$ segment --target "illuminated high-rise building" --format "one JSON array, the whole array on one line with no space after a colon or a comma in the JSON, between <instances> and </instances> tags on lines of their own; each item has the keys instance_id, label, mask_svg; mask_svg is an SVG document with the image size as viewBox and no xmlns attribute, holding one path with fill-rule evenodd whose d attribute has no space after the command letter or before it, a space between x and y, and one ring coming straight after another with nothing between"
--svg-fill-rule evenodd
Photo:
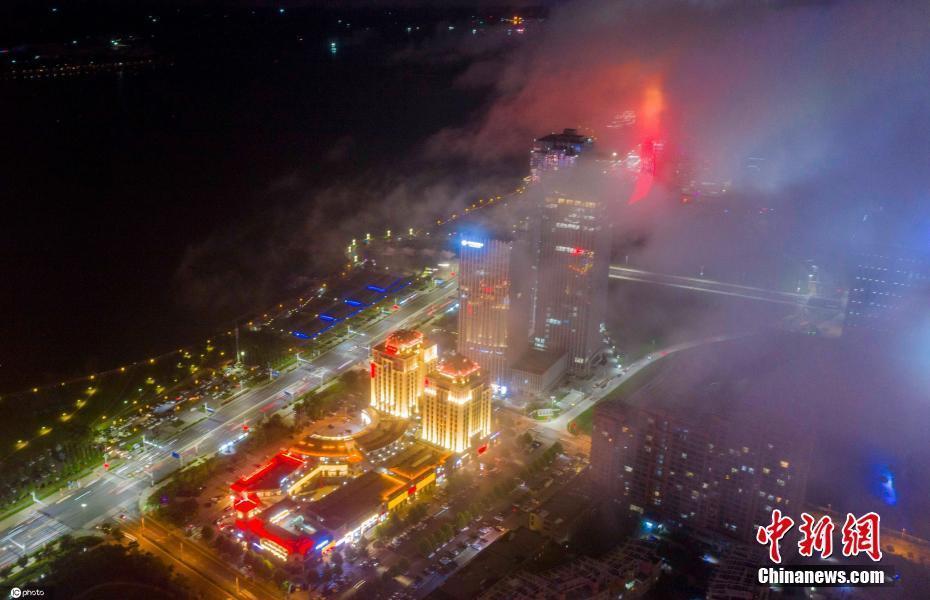
<instances>
[{"instance_id":1,"label":"illuminated high-rise building","mask_svg":"<svg viewBox=\"0 0 930 600\"><path fill-rule=\"evenodd\" d=\"M421 423L420 436L423 440L455 452L461 452L471 447L474 441L489 436L491 432L491 390L486 378L481 372L479 364L461 354L442 359L430 372L421 402Z\"/></svg>"},{"instance_id":2,"label":"illuminated high-rise building","mask_svg":"<svg viewBox=\"0 0 930 600\"><path fill-rule=\"evenodd\" d=\"M656 392L650 389L649 400L661 406L647 408L619 402L599 403L594 415L591 454L591 478L599 492L624 508L645 516L671 520L699 529L715 530L748 541L752 540L759 526L767 522L774 508L790 515L803 507L807 476L813 449L813 434L809 426L795 427L776 416L743 412L723 398L701 397L701 407L695 408L668 405L662 391Z\"/></svg>"},{"instance_id":3,"label":"illuminated high-rise building","mask_svg":"<svg viewBox=\"0 0 930 600\"><path fill-rule=\"evenodd\" d=\"M553 133L535 140L534 144L531 150L530 167L530 176L532 181L538 181L548 172L553 172L572 167L580 155L594 143L592 138L578 133L576 129L564 129L562 133Z\"/></svg>"},{"instance_id":4,"label":"illuminated high-rise building","mask_svg":"<svg viewBox=\"0 0 930 600\"><path fill-rule=\"evenodd\" d=\"M418 412L418 401L423 392L427 373L431 365L437 358L438 354L436 345L428 341L421 332L401 329L392 333L382 342L372 347L370 368L371 380L371 406L384 413L403 418L410 417Z\"/></svg>"},{"instance_id":5,"label":"illuminated high-rise building","mask_svg":"<svg viewBox=\"0 0 930 600\"><path fill-rule=\"evenodd\" d=\"M523 239L507 231L491 234L464 236L460 243L459 266L458 352L478 363L492 385L506 386L508 362L526 348L529 331L529 250Z\"/></svg>"},{"instance_id":6,"label":"illuminated high-rise building","mask_svg":"<svg viewBox=\"0 0 930 600\"><path fill-rule=\"evenodd\" d=\"M927 319L930 294L930 264L918 254L890 247L856 256L846 309L844 335L857 339L863 337L901 336L920 330L919 324Z\"/></svg>"},{"instance_id":7,"label":"illuminated high-rise building","mask_svg":"<svg viewBox=\"0 0 930 600\"><path fill-rule=\"evenodd\" d=\"M537 262L533 347L542 350L563 351L567 353L567 367L571 372L587 375L604 345L602 341L606 309L610 244L610 228L606 200L593 191L582 191L581 186L569 185L564 187L549 186L542 197L539 218L539 240Z\"/></svg>"}]
</instances>

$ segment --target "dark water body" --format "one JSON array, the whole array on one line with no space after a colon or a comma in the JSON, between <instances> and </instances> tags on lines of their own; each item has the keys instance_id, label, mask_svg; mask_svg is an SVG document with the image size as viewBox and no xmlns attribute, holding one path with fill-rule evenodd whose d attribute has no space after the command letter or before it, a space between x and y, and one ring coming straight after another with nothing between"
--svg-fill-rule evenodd
<instances>
[{"instance_id":1,"label":"dark water body","mask_svg":"<svg viewBox=\"0 0 930 600\"><path fill-rule=\"evenodd\" d=\"M46 81L0 81L0 391L7 391L152 355L201 338L244 311L262 307L231 304L222 311L192 310L176 277L180 264L197 244L246 224L262 223L268 213L287 211L291 203L309 201L305 190L340 183L415 151L424 139L440 127L462 123L482 99L452 87L464 65L409 65L390 60L408 41L393 21L374 19L350 31L331 14L307 14L291 20L224 18L220 15L162 19L151 45L161 65L141 71ZM249 255L246 247L223 267L233 269ZM273 247L276 230L270 225L262 244ZM152 33L136 22L131 30L144 36ZM344 219L359 207L346 207ZM112 22L105 30L120 31Z\"/></svg>"}]
</instances>

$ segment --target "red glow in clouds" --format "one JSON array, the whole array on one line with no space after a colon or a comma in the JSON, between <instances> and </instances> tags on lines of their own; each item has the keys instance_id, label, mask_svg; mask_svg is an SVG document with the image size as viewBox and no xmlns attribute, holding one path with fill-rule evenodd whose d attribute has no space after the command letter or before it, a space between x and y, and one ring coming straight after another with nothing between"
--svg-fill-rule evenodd
<instances>
[{"instance_id":1,"label":"red glow in clouds","mask_svg":"<svg viewBox=\"0 0 930 600\"><path fill-rule=\"evenodd\" d=\"M640 165L633 190L628 200L628 204L633 204L645 198L651 190L654 182L656 170L656 140L662 139L661 115L665 109L664 97L660 85L656 83L647 88L638 119L640 139L644 140L639 145Z\"/></svg>"}]
</instances>

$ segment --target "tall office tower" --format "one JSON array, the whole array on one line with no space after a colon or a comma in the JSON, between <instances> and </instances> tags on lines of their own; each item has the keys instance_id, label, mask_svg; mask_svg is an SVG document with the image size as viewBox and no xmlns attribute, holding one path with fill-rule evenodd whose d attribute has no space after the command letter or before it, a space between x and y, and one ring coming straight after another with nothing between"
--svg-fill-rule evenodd
<instances>
[{"instance_id":1,"label":"tall office tower","mask_svg":"<svg viewBox=\"0 0 930 600\"><path fill-rule=\"evenodd\" d=\"M580 155L593 144L593 138L579 134L576 129L567 129L560 133L554 133L535 140L534 144L531 150L530 167L530 176L532 181L538 181L548 172L553 172L565 169L573 166Z\"/></svg>"},{"instance_id":2,"label":"tall office tower","mask_svg":"<svg viewBox=\"0 0 930 600\"><path fill-rule=\"evenodd\" d=\"M844 325L844 336L866 336L902 334L919 330L918 324L930 315L930 262L923 260L915 253L889 247L884 250L861 254L856 257L849 292Z\"/></svg>"},{"instance_id":3,"label":"tall office tower","mask_svg":"<svg viewBox=\"0 0 930 600\"><path fill-rule=\"evenodd\" d=\"M442 359L430 373L422 399L420 436L423 440L455 452L461 452L472 446L475 440L487 437L491 432L491 390L486 378L481 372L479 364L459 354Z\"/></svg>"},{"instance_id":4,"label":"tall office tower","mask_svg":"<svg viewBox=\"0 0 930 600\"><path fill-rule=\"evenodd\" d=\"M723 417L707 412L677 408L640 408L617 402L599 404L595 412L591 454L592 480L606 497L632 511L654 518L669 519L695 528L715 531L751 542L759 526L770 522L772 510L777 508L788 514L797 514L802 508L813 440L809 430L779 426L772 419Z\"/></svg>"},{"instance_id":5,"label":"tall office tower","mask_svg":"<svg viewBox=\"0 0 930 600\"><path fill-rule=\"evenodd\" d=\"M511 360L526 348L529 332L529 249L524 239L510 231L499 231L463 237L460 243L459 272L458 352L478 363L492 385L507 386L507 367Z\"/></svg>"},{"instance_id":6,"label":"tall office tower","mask_svg":"<svg viewBox=\"0 0 930 600\"><path fill-rule=\"evenodd\" d=\"M371 406L381 412L403 418L407 418L418 412L418 401L423 392L425 379L431 365L438 357L437 347L417 331L401 329L393 332L382 342L374 346L371 351L370 373L371 377Z\"/></svg>"},{"instance_id":7,"label":"tall office tower","mask_svg":"<svg viewBox=\"0 0 930 600\"><path fill-rule=\"evenodd\" d=\"M605 321L609 270L610 235L609 216L605 197L595 191L582 191L582 185L572 184L580 177L580 173L558 187L552 186L546 190L539 211L539 239L536 272L535 314L533 321L533 345L537 350L566 351L569 371L583 375L588 374L602 349L603 329ZM592 182L590 188L599 187Z\"/></svg>"}]
</instances>

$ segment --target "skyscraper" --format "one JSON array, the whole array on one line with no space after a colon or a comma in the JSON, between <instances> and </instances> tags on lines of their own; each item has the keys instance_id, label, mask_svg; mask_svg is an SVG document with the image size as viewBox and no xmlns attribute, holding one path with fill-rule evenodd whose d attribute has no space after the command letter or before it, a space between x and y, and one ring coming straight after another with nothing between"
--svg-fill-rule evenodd
<instances>
[{"instance_id":1,"label":"skyscraper","mask_svg":"<svg viewBox=\"0 0 930 600\"><path fill-rule=\"evenodd\" d=\"M425 387L422 399L420 436L423 440L455 452L461 452L470 447L474 440L486 437L491 434L491 391L486 378L481 372L479 364L459 354L442 359L431 371Z\"/></svg>"},{"instance_id":2,"label":"skyscraper","mask_svg":"<svg viewBox=\"0 0 930 600\"><path fill-rule=\"evenodd\" d=\"M594 143L592 138L578 133L576 129L565 128L562 133L553 133L542 137L536 140L531 150L530 167L530 176L532 181L539 181L548 172L554 172L574 166L579 156Z\"/></svg>"},{"instance_id":3,"label":"skyscraper","mask_svg":"<svg viewBox=\"0 0 930 600\"><path fill-rule=\"evenodd\" d=\"M403 418L407 418L418 412L418 401L423 392L426 376L430 366L437 358L438 354L436 345L429 342L419 331L401 329L393 332L381 343L374 346L371 351L370 375L371 379L371 406L384 413Z\"/></svg>"},{"instance_id":4,"label":"skyscraper","mask_svg":"<svg viewBox=\"0 0 930 600\"><path fill-rule=\"evenodd\" d=\"M605 318L609 269L610 235L609 217L606 200L597 191L585 190L580 183L580 172L556 182L545 190L539 209L540 231L537 260L533 346L538 349L564 351L568 353L568 370L583 375L588 374L603 347L602 339ZM590 188L598 188L592 181Z\"/></svg>"},{"instance_id":5,"label":"skyscraper","mask_svg":"<svg viewBox=\"0 0 930 600\"><path fill-rule=\"evenodd\" d=\"M859 254L855 259L845 316L844 335L852 336L901 334L915 331L915 326L930 313L927 308L930 289L930 264L917 254L900 248L887 247L882 250Z\"/></svg>"},{"instance_id":6,"label":"skyscraper","mask_svg":"<svg viewBox=\"0 0 930 600\"><path fill-rule=\"evenodd\" d=\"M529 253L525 240L509 231L497 231L463 237L460 243L459 272L458 352L479 364L492 385L507 385L507 367L514 356L526 348L529 330Z\"/></svg>"}]
</instances>

